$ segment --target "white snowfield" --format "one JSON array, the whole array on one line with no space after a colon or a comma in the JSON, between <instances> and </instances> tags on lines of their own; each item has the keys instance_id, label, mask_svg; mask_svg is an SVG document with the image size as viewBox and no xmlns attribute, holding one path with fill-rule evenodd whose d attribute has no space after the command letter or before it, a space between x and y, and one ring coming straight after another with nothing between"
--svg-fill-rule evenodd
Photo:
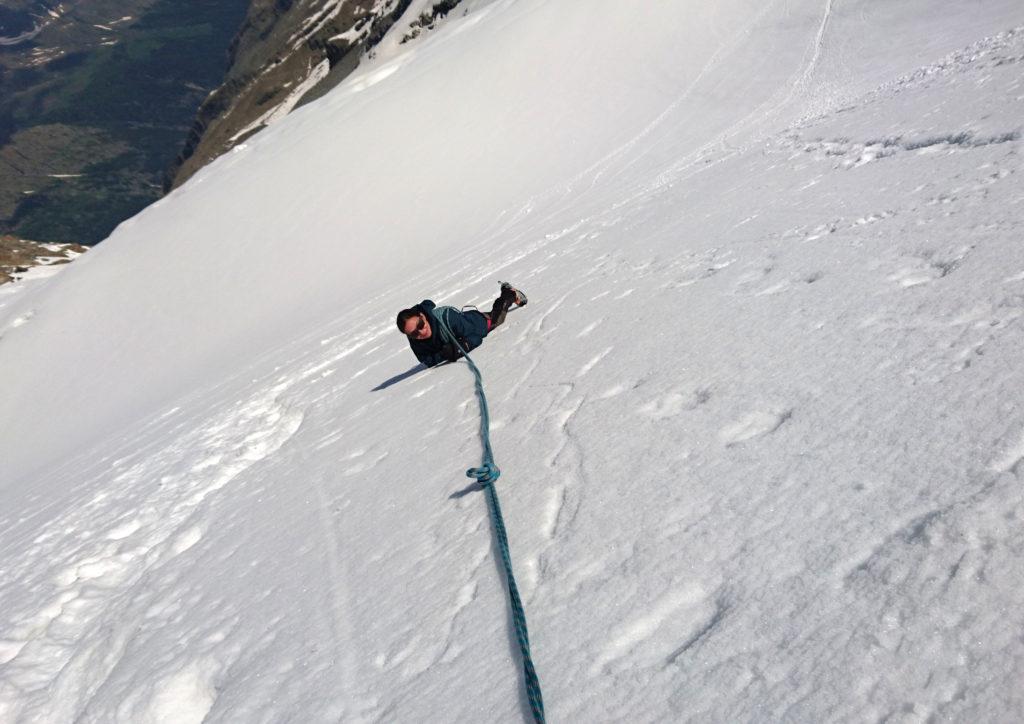
<instances>
[{"instance_id":1,"label":"white snowfield","mask_svg":"<svg viewBox=\"0 0 1024 724\"><path fill-rule=\"evenodd\" d=\"M474 353L489 392L500 492L550 722L761 721L1019 722L1024 718L1024 171L1024 8L1018 0L953 3L936 0L614 1L477 0L416 43L393 45L324 99L298 110L132 220L60 274L0 299L0 722L515 722L529 716L485 502L462 472L480 461L477 402L465 363L419 371L393 316L419 300L486 306L507 278L531 297Z\"/></svg>"}]
</instances>

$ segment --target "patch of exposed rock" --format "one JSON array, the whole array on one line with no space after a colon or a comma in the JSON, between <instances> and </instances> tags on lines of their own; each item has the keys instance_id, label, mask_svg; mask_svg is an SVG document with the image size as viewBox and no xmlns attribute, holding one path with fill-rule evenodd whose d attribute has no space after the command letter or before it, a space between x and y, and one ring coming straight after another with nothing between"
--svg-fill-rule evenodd
<instances>
[{"instance_id":1,"label":"patch of exposed rock","mask_svg":"<svg viewBox=\"0 0 1024 724\"><path fill-rule=\"evenodd\" d=\"M87 247L72 243L44 243L22 239L9 235L0 235L0 284L16 280L36 267L65 264L87 251Z\"/></svg>"}]
</instances>

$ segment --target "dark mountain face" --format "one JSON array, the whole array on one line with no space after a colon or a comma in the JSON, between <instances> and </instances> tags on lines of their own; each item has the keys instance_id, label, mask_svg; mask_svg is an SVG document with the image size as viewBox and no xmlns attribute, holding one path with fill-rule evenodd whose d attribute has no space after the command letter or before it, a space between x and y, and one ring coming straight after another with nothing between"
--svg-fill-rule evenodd
<instances>
[{"instance_id":1,"label":"dark mountain face","mask_svg":"<svg viewBox=\"0 0 1024 724\"><path fill-rule=\"evenodd\" d=\"M0 232L45 241L74 241L91 245L105 238L116 225L159 198L165 190L183 182L202 166L300 104L325 93L355 68L361 55L375 47L393 27L402 32L401 43L419 36L457 6L462 0L436 0L414 18L406 17L412 0L39 0L5 0L0 10Z\"/></svg>"},{"instance_id":2,"label":"dark mountain face","mask_svg":"<svg viewBox=\"0 0 1024 724\"><path fill-rule=\"evenodd\" d=\"M0 43L6 42L12 43L25 33L30 32L35 28L35 24L30 13L26 11L0 6Z\"/></svg>"},{"instance_id":3,"label":"dark mountain face","mask_svg":"<svg viewBox=\"0 0 1024 724\"><path fill-rule=\"evenodd\" d=\"M323 95L354 70L363 54L369 52L390 32L402 31L400 43L414 39L458 6L462 0L436 0L414 18L406 17L412 0L252 0L245 22L232 45L232 62L223 85L207 98L200 109L187 141L169 178L168 188L179 185L204 165L288 112L293 107Z\"/></svg>"},{"instance_id":4,"label":"dark mountain face","mask_svg":"<svg viewBox=\"0 0 1024 724\"><path fill-rule=\"evenodd\" d=\"M313 70L324 67L337 69L325 86L335 83L356 67L362 45L343 36L356 25L367 25L375 20L373 12L392 14L394 1L382 3L378 0L252 0L247 16L231 48L231 64L224 82L202 105L169 179L168 188L179 185L209 162L266 125L262 121L285 103L292 105L299 100L291 97ZM399 0L399 4L408 5L408 0Z\"/></svg>"},{"instance_id":5,"label":"dark mountain face","mask_svg":"<svg viewBox=\"0 0 1024 724\"><path fill-rule=\"evenodd\" d=\"M197 107L223 79L228 62L227 50L245 15L249 0L81 0L61 3L13 0L0 7L0 232L47 241L75 241L90 244L103 240L117 224L161 196L164 177L189 130Z\"/></svg>"}]
</instances>

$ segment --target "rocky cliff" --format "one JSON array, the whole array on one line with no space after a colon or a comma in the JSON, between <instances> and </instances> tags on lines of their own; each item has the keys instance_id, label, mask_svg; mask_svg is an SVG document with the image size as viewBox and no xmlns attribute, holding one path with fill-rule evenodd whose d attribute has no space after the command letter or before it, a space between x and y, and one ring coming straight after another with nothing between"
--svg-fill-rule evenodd
<instances>
[{"instance_id":1,"label":"rocky cliff","mask_svg":"<svg viewBox=\"0 0 1024 724\"><path fill-rule=\"evenodd\" d=\"M355 69L361 56L373 50L388 33L398 34L397 43L415 39L458 6L463 0L253 0L241 29L232 44L230 66L224 83L207 98L200 108L188 138L164 186L168 189L178 186L207 163L292 110L296 106L322 95Z\"/></svg>"}]
</instances>

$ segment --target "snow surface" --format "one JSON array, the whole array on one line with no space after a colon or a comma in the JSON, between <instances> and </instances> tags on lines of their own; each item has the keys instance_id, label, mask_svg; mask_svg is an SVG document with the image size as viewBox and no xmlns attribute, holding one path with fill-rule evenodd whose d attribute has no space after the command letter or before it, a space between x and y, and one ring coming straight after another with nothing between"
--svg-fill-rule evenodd
<instances>
[{"instance_id":1,"label":"snow surface","mask_svg":"<svg viewBox=\"0 0 1024 724\"><path fill-rule=\"evenodd\" d=\"M300 109L132 220L57 276L23 289L0 308L0 721L168 722L263 721L518 721L525 716L515 651L484 501L461 472L480 458L472 377L463 364L420 371L393 323L396 310L422 299L483 306L509 278L531 297L474 355L488 384L502 500L551 721L1018 721L1024 718L1024 503L1023 244L1024 9L1014 2L726 2L562 3L522 0L482 4L411 46L384 52L324 98Z\"/></svg>"}]
</instances>

